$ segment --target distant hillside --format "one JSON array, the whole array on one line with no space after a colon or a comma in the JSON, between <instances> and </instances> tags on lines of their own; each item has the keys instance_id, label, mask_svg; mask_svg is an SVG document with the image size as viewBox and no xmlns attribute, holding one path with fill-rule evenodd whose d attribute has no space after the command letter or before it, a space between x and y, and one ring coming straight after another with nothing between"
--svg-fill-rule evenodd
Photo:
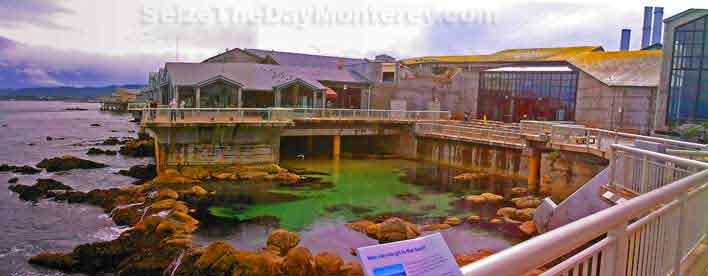
<instances>
[{"instance_id":1,"label":"distant hillside","mask_svg":"<svg viewBox=\"0 0 708 276\"><path fill-rule=\"evenodd\" d=\"M133 84L129 85L115 85L100 87L43 87L33 88L11 89L0 89L0 98L9 99L91 99L106 95L110 95L117 87L121 87L129 89L140 89L146 85L142 85Z\"/></svg>"}]
</instances>

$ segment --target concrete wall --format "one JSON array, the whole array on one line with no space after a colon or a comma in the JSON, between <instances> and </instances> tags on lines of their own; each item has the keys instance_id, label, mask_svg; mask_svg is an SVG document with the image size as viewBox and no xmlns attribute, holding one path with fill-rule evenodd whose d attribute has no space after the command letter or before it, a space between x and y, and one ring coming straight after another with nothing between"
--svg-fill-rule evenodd
<instances>
[{"instance_id":1,"label":"concrete wall","mask_svg":"<svg viewBox=\"0 0 708 276\"><path fill-rule=\"evenodd\" d=\"M376 85L372 92L372 100L373 108L382 109L389 109L391 100L403 100L406 102L407 110L427 110L430 102L437 101L440 103L440 109L457 113L461 113L467 111L476 114L479 77L479 71L460 71L451 80L442 80L431 77L420 77L412 79L400 79L397 85L393 84L380 84Z\"/></svg>"},{"instance_id":2,"label":"concrete wall","mask_svg":"<svg viewBox=\"0 0 708 276\"><path fill-rule=\"evenodd\" d=\"M612 87L608 86L587 74L581 71L579 75L576 108L575 121L586 126L608 129L617 129L623 131L635 133L648 134L652 130L654 121L653 121L656 103L655 102L656 88L642 87Z\"/></svg>"},{"instance_id":3,"label":"concrete wall","mask_svg":"<svg viewBox=\"0 0 708 276\"><path fill-rule=\"evenodd\" d=\"M592 155L569 152L554 151L541 154L541 177L539 193L550 196L554 202L560 202L576 191L606 167L609 161Z\"/></svg>"},{"instance_id":4,"label":"concrete wall","mask_svg":"<svg viewBox=\"0 0 708 276\"><path fill-rule=\"evenodd\" d=\"M268 127L256 127L230 126L228 127L187 127L150 129L155 136L158 150L157 162L160 170L183 166L227 166L272 163L277 163L279 157L280 129Z\"/></svg>"}]
</instances>

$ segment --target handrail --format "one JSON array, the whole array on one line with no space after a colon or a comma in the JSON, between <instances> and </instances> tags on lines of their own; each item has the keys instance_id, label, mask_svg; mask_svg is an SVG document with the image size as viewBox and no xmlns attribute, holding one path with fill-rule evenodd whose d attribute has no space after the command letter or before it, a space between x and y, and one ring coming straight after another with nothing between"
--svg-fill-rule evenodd
<instances>
[{"instance_id":1,"label":"handrail","mask_svg":"<svg viewBox=\"0 0 708 276\"><path fill-rule=\"evenodd\" d=\"M687 177L632 199L566 225L528 240L476 262L462 267L462 272L466 275L494 275L499 276L510 275L520 275L541 267L604 234L608 233L617 227L626 227L627 222L645 213L653 210L659 205L668 203L681 197L692 189L700 188L704 189L708 180L708 169Z\"/></svg>"}]
</instances>

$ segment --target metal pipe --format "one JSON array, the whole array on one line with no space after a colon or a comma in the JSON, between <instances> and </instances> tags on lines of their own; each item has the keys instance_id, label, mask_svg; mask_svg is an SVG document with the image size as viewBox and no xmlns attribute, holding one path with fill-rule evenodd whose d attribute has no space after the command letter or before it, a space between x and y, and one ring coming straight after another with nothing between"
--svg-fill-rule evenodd
<instances>
[{"instance_id":1,"label":"metal pipe","mask_svg":"<svg viewBox=\"0 0 708 276\"><path fill-rule=\"evenodd\" d=\"M651 44L653 45L659 43L661 43L662 34L663 12L663 7L655 7L654 10L653 18L652 35L652 40Z\"/></svg>"},{"instance_id":2,"label":"metal pipe","mask_svg":"<svg viewBox=\"0 0 708 276\"><path fill-rule=\"evenodd\" d=\"M643 24L642 33L641 48L644 48L648 46L651 40L651 36L652 16L652 12L653 8L651 7L645 7L644 10Z\"/></svg>"}]
</instances>

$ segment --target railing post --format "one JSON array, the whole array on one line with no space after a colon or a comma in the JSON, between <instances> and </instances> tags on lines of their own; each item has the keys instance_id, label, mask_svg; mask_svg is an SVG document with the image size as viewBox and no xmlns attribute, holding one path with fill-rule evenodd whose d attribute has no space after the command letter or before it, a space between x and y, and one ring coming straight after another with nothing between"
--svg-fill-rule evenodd
<instances>
[{"instance_id":1,"label":"railing post","mask_svg":"<svg viewBox=\"0 0 708 276\"><path fill-rule=\"evenodd\" d=\"M626 270L628 255L628 247L627 222L618 225L607 233L608 238L614 239L614 246L603 252L602 264L600 270L600 275L626 275Z\"/></svg>"},{"instance_id":2,"label":"railing post","mask_svg":"<svg viewBox=\"0 0 708 276\"><path fill-rule=\"evenodd\" d=\"M686 238L684 234L686 229L686 225L688 220L687 215L688 212L687 207L688 194L684 193L678 200L679 215L678 232L676 245L676 249L674 253L673 268L673 276L681 276L681 264L683 257L683 252L684 245Z\"/></svg>"},{"instance_id":3,"label":"railing post","mask_svg":"<svg viewBox=\"0 0 708 276\"><path fill-rule=\"evenodd\" d=\"M617 158L616 153L614 147L610 146L609 153L609 162L610 160L608 175L608 186L615 189L615 185L614 181L617 162L616 159Z\"/></svg>"},{"instance_id":4,"label":"railing post","mask_svg":"<svg viewBox=\"0 0 708 276\"><path fill-rule=\"evenodd\" d=\"M644 193L650 191L651 189L650 187L646 187L649 185L649 159L647 155L642 155L641 180L640 178L641 184L640 182L641 188L640 193Z\"/></svg>"}]
</instances>

